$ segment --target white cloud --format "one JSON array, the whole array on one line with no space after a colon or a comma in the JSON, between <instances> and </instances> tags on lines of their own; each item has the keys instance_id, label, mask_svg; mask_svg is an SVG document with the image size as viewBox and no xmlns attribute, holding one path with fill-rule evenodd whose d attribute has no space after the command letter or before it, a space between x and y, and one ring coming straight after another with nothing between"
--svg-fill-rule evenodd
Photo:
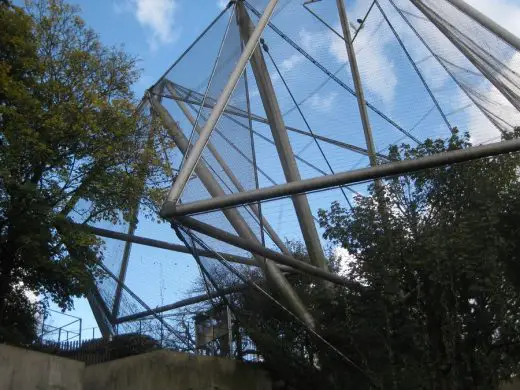
<instances>
[{"instance_id":1,"label":"white cloud","mask_svg":"<svg viewBox=\"0 0 520 390\"><path fill-rule=\"evenodd\" d=\"M293 69L298 65L304 60L304 57L300 54L293 54L288 58L283 60L280 65L280 70L283 74L284 73Z\"/></svg>"},{"instance_id":2,"label":"white cloud","mask_svg":"<svg viewBox=\"0 0 520 390\"><path fill-rule=\"evenodd\" d=\"M129 12L133 13L140 25L152 33L148 40L152 50L155 50L159 45L171 43L175 41L179 32L175 25L175 15L178 7L177 0L127 0L123 2L114 4L114 11L117 13Z\"/></svg>"},{"instance_id":3,"label":"white cloud","mask_svg":"<svg viewBox=\"0 0 520 390\"><path fill-rule=\"evenodd\" d=\"M303 55L298 54L294 54L289 57L281 61L278 68L282 76L284 76L289 72L296 68L304 59ZM281 82L280 74L277 72L272 72L271 76L271 80L274 85L276 85Z\"/></svg>"},{"instance_id":4,"label":"white cloud","mask_svg":"<svg viewBox=\"0 0 520 390\"><path fill-rule=\"evenodd\" d=\"M389 35L379 36L375 39L368 41L372 35L370 31L364 31L364 33L359 35L356 40L357 56L360 71L365 89L379 99L386 105L391 105L397 84L397 77L395 73L393 64L384 52L385 47L391 40ZM299 32L299 42L303 49L313 56L319 56L321 52L328 52L339 63L348 63L348 56L344 41L332 32L324 29L316 31L312 31L302 28ZM334 27L336 31L342 31L339 25ZM361 11L356 11L351 14L361 14ZM348 82L352 86L352 80ZM369 96L369 100L373 100Z\"/></svg>"},{"instance_id":5,"label":"white cloud","mask_svg":"<svg viewBox=\"0 0 520 390\"><path fill-rule=\"evenodd\" d=\"M217 3L217 7L220 9L225 9L229 2L229 0L218 0Z\"/></svg>"},{"instance_id":6,"label":"white cloud","mask_svg":"<svg viewBox=\"0 0 520 390\"><path fill-rule=\"evenodd\" d=\"M329 37L329 33L327 30L317 31L309 31L303 28L299 32L300 44L304 50L313 56L317 55L317 52L327 47L330 39Z\"/></svg>"},{"instance_id":7,"label":"white cloud","mask_svg":"<svg viewBox=\"0 0 520 390\"><path fill-rule=\"evenodd\" d=\"M394 65L391 60L385 53L385 46L391 42L390 36L385 34L369 41L371 33L365 33L359 34L356 40L356 48L363 48L363 50L357 50L357 56L358 65L364 88L369 92L382 101L384 105L388 107L392 105L398 80L394 69ZM329 51L339 63L348 63L348 56L344 41L330 31L328 40L330 41ZM341 27L337 26L338 30Z\"/></svg>"},{"instance_id":8,"label":"white cloud","mask_svg":"<svg viewBox=\"0 0 520 390\"><path fill-rule=\"evenodd\" d=\"M517 0L464 0L467 2L485 15L489 17L514 34L520 37L520 5Z\"/></svg>"},{"instance_id":9,"label":"white cloud","mask_svg":"<svg viewBox=\"0 0 520 390\"><path fill-rule=\"evenodd\" d=\"M307 102L311 107L317 111L324 112L329 112L331 109L338 95L336 92L331 92L324 96L319 94L315 94L308 99Z\"/></svg>"}]
</instances>

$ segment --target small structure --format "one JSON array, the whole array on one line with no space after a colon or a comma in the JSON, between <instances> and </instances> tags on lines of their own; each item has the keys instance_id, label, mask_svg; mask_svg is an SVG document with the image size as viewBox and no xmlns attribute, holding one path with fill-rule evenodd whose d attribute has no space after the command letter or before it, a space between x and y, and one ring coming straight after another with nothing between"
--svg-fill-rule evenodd
<instances>
[{"instance_id":1,"label":"small structure","mask_svg":"<svg viewBox=\"0 0 520 390\"><path fill-rule=\"evenodd\" d=\"M194 317L195 325L195 332L197 351L201 354L215 356L226 356L231 357L233 353L232 342L232 314L228 307L223 305L219 305L207 311L199 313Z\"/></svg>"}]
</instances>

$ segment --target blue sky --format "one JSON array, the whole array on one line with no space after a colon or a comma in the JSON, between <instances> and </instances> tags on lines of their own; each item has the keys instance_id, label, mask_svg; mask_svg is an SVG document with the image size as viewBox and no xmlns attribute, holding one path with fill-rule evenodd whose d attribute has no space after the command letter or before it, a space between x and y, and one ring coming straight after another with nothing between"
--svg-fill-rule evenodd
<instances>
[{"instance_id":1,"label":"blue sky","mask_svg":"<svg viewBox=\"0 0 520 390\"><path fill-rule=\"evenodd\" d=\"M134 88L137 97L141 96L145 89L154 83L220 11L226 2L213 0L89 0L74 2L82 8L82 16L91 27L99 33L103 43L109 45L124 45L125 49L140 58L139 67L143 69L142 76ZM376 18L373 24L369 18L366 28L360 34L357 47L361 71L368 99L409 129L422 118L426 117L414 134L420 137L448 135L436 113L430 115L431 103L412 74L390 33L382 34ZM127 284L151 306L169 303L182 298L198 275L195 263L189 256L134 246L127 276ZM362 128L357 118L355 101L335 85L329 85L309 99L303 107L311 125L316 129L323 130L321 134L363 147ZM333 71L346 61L343 42L337 39L319 23L304 23L305 14L301 14L300 0L293 0L287 9L295 11L275 16L274 22L311 54ZM318 84L323 77L296 52L268 31L264 35L281 70L299 100L307 95L313 83ZM471 0L470 3L514 32L520 35L520 0ZM446 110L461 107L463 100L435 66L426 61L420 69L429 77L435 92L447 102ZM287 210L291 204L283 201L266 209L266 215L275 229L291 235L295 230L296 217ZM344 151L324 146L336 171L363 166L367 161L357 155L346 155ZM472 136L484 142L494 134L489 128L477 123L480 118L467 112L453 118L457 125L476 129ZM309 140L301 137L291 137L294 150L323 170L328 170L314 145L309 145ZM371 115L378 150L400 139L400 134L386 127L378 117ZM150 222L141 221L137 234L172 242L177 240L168 225L156 226ZM309 195L314 211L319 207L326 207L341 195L336 191ZM338 29L336 17L332 7L334 0L324 0L312 7ZM96 326L87 303L82 299L76 301L75 315L83 317L85 329ZM362 17L369 4L368 0L347 1L352 18ZM289 96L269 63L275 87L280 95L280 105L290 107ZM263 168L279 182L285 180L278 165L269 161L262 161ZM108 241L106 256L108 263L122 253L122 246ZM304 128L302 121L295 112L287 116L288 125ZM259 139L258 146L264 154L273 153L273 148ZM418 47L412 45L411 52L415 60L424 55ZM303 177L315 176L316 172L300 165ZM349 73L345 71L339 74L340 79L351 85ZM251 92L253 106L260 107L252 85ZM57 324L67 321L56 316L52 319ZM350 133L341 133L346 124L351 128ZM399 30L405 38L412 40L404 30Z\"/></svg>"},{"instance_id":2,"label":"blue sky","mask_svg":"<svg viewBox=\"0 0 520 390\"><path fill-rule=\"evenodd\" d=\"M141 80L134 86L137 97L157 79L220 11L219 5L215 1L203 0L192 1L150 0L135 1L131 0L90 0L86 1L75 1L82 9L82 15L88 24L98 32L103 43L110 45L124 45L127 51L137 56L140 60L139 66L143 69Z\"/></svg>"},{"instance_id":3,"label":"blue sky","mask_svg":"<svg viewBox=\"0 0 520 390\"><path fill-rule=\"evenodd\" d=\"M141 79L133 86L137 98L141 97L145 89L155 82L221 10L221 5L214 1L166 1L89 0L70 2L81 7L81 15L89 26L98 32L103 43L107 45L123 45L126 50L139 58L139 66L142 70ZM176 289L189 288L189 281L198 273L190 256L178 254L173 255L165 251L150 251L142 247L134 246L127 282L133 286L154 283L155 288L138 291L145 300L160 304L156 299L160 294L160 289L167 289L159 282L162 273L167 274L172 273L167 262L185 262L187 266L174 270L177 275L184 275L188 269L188 276L185 286L176 286ZM72 313L83 318L84 337L92 337L92 327L97 327L86 299L77 299ZM160 229L147 223L141 224L137 233L168 241L177 241L169 227L163 224ZM106 257L122 255L122 246L108 241ZM48 322L58 326L70 322L70 318L54 313ZM176 299L169 296L164 303L168 303ZM70 330L76 331L77 323ZM158 262L166 262L163 268ZM108 224L103 227L114 228ZM149 291L148 297L144 292ZM177 283L183 279L179 277ZM95 335L99 336L97 329Z\"/></svg>"}]
</instances>

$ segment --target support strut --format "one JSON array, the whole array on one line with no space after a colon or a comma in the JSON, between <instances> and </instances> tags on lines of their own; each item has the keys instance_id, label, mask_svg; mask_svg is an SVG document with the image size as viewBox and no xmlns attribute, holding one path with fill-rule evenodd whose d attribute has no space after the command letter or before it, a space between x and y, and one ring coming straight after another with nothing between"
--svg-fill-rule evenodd
<instances>
[{"instance_id":1,"label":"support strut","mask_svg":"<svg viewBox=\"0 0 520 390\"><path fill-rule=\"evenodd\" d=\"M207 147L210 152L239 192L245 192L246 190L240 181L235 175L232 170L227 164L220 154L210 141L207 142ZM262 217L256 204L252 204L248 206L261 223L273 241L283 253L290 254L288 249L278 235L265 218ZM201 130L192 114L186 106L185 103L179 100L175 100L180 109L200 136ZM165 85L169 92L174 96L179 96L171 84L167 82Z\"/></svg>"},{"instance_id":2,"label":"support strut","mask_svg":"<svg viewBox=\"0 0 520 390\"><path fill-rule=\"evenodd\" d=\"M278 288L297 315L310 326L314 328L314 321L297 295L274 262L265 259L259 256L254 257L258 264L264 271L269 280ZM188 146L188 140L166 109L161 104L156 97L149 96L150 101L154 109L154 112L158 114L167 130L181 152L186 153ZM259 243L257 238L252 231L247 223L237 209L227 209L222 211L239 236L246 240ZM204 161L200 161L195 168L197 175L208 191L215 198L226 196L224 191L209 170Z\"/></svg>"},{"instance_id":3,"label":"support strut","mask_svg":"<svg viewBox=\"0 0 520 390\"><path fill-rule=\"evenodd\" d=\"M198 140L193 146L182 167L177 178L173 184L167 197L167 203L177 204L180 197L197 164L214 128L223 112L248 62L251 55L257 46L261 35L274 11L279 0L270 0L265 8L264 12L259 21L258 25L251 34L238 61L225 86L201 132Z\"/></svg>"},{"instance_id":4,"label":"support strut","mask_svg":"<svg viewBox=\"0 0 520 390\"><path fill-rule=\"evenodd\" d=\"M271 130L279 157L287 182L298 182L301 178L276 96L261 49L257 48L251 56L251 66ZM327 265L317 230L313 220L309 204L306 195L300 195L292 197L293 203L311 263L318 267L325 269ZM243 4L240 1L237 5L237 14L242 40L247 43L253 36L255 28Z\"/></svg>"},{"instance_id":5,"label":"support strut","mask_svg":"<svg viewBox=\"0 0 520 390\"><path fill-rule=\"evenodd\" d=\"M174 209L167 209L163 212L165 217L176 217L222 209L228 207L234 207L252 202L264 201L283 197L300 193L304 193L336 187L341 185L358 183L381 178L406 174L421 170L493 156L507 153L520 151L520 138L492 144L445 152L412 160L399 161L377 166L339 173L332 175L303 180L264 188L244 193L232 194L219 199L213 199L181 205Z\"/></svg>"}]
</instances>

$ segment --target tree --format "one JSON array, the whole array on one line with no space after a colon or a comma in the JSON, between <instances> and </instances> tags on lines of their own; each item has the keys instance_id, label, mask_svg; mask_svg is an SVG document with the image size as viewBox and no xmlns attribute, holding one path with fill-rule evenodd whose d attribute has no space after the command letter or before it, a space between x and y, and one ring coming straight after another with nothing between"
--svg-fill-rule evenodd
<instances>
[{"instance_id":1,"label":"tree","mask_svg":"<svg viewBox=\"0 0 520 390\"><path fill-rule=\"evenodd\" d=\"M317 331L348 358L349 362L303 328L294 318L254 292L245 291L235 302L240 322L253 339L264 357L266 366L292 388L303 389L321 388L342 389L347 386L358 389L495 389L519 370L520 334L520 302L518 250L520 184L518 174L520 159L518 154L510 154L426 170L384 180L384 199L370 186L368 196L358 197L353 209L346 209L334 202L329 210L320 210L319 216L324 235L333 245L347 249L352 258L344 274L352 283L346 288L324 286L305 276L293 275L291 280L319 323ZM416 147L405 145L390 148L391 161L413 159L446 151L470 147L469 135L459 135L456 129L448 140L428 140ZM293 252L300 257L306 256L302 247L292 246ZM338 270L337 258L332 269ZM513 136L520 135L518 128Z\"/></svg>"},{"instance_id":2,"label":"tree","mask_svg":"<svg viewBox=\"0 0 520 390\"><path fill-rule=\"evenodd\" d=\"M352 212L333 204L330 211L320 211L320 223L325 229L325 237L349 250L356 260L348 275L363 284L375 297L371 308L374 324L379 324L383 365L369 365L374 372L385 366L380 381L397 388L468 389L495 388L501 379L507 378L518 369L515 351L520 340L517 317L520 313L519 292L508 270L515 252L517 238L511 235L511 230L518 231L519 222L510 220L511 205L516 205L520 188L517 174L520 160L516 153L422 171L386 180L384 206L388 212L381 216L374 196L360 199ZM407 145L391 148L390 158L394 160L413 159L446 151L470 147L469 135L460 136L455 128L449 140L429 140L414 148Z\"/></svg>"},{"instance_id":3,"label":"tree","mask_svg":"<svg viewBox=\"0 0 520 390\"><path fill-rule=\"evenodd\" d=\"M5 330L14 326L11 309L14 304L22 306L28 314L34 309L26 299L13 299L13 294L21 288L40 294L41 302L54 301L63 309L72 307L72 298L89 292L97 271L96 266L102 255L101 243L93 236L62 222L67 218L86 223L105 220L117 223L128 219L142 192L143 178L140 169L148 135L145 131L148 127L138 126L131 86L137 79L136 59L117 48L103 46L94 32L86 26L78 14L78 9L59 0L27 1L25 9L7 4L0 4L0 22L3 31L0 37L0 201L0 330L0 340L6 337Z\"/></svg>"}]
</instances>

